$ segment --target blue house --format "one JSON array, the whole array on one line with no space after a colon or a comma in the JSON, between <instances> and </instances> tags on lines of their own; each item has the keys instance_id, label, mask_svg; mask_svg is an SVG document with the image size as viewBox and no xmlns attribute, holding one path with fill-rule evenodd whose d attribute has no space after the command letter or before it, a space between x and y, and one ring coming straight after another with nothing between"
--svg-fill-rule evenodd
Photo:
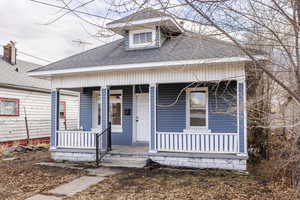
<instances>
[{"instance_id":1,"label":"blue house","mask_svg":"<svg viewBox=\"0 0 300 200\"><path fill-rule=\"evenodd\" d=\"M32 71L28 75L51 79L52 83L52 116L51 149L52 157L57 160L88 161L95 161L95 135L106 130L111 122L112 134L111 138L112 150L105 152L109 155L117 154L130 156L139 155L164 165L204 168L216 168L242 170L246 170L247 150L247 95L246 86L248 69L252 66L251 60L238 48L231 43L197 34L185 31L177 19L161 12L147 9L107 24L107 28L124 38L67 58ZM61 89L69 89L80 92L80 122L78 130L59 130L59 102ZM103 134L102 148L107 151L108 136ZM251 50L252 54L259 60L265 59L258 51Z\"/></svg>"}]
</instances>

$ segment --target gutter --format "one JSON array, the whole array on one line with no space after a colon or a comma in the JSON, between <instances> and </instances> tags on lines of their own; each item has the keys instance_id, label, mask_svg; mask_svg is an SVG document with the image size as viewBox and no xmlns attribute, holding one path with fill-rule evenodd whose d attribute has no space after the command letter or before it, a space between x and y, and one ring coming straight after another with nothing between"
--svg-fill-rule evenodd
<instances>
[{"instance_id":1,"label":"gutter","mask_svg":"<svg viewBox=\"0 0 300 200\"><path fill-rule=\"evenodd\" d=\"M167 67L185 66L190 65L200 64L223 63L243 62L247 62L252 61L250 58L246 57L229 57L225 58L220 58L198 59L189 60L169 61L158 62L138 63L126 64L116 65L96 66L76 68L64 69L55 70L41 71L34 71L26 73L30 76L47 76L67 74L77 73L90 72L112 71L116 71L134 69L151 69ZM266 56L260 55L255 55L254 57L258 60L267 60Z\"/></svg>"}]
</instances>

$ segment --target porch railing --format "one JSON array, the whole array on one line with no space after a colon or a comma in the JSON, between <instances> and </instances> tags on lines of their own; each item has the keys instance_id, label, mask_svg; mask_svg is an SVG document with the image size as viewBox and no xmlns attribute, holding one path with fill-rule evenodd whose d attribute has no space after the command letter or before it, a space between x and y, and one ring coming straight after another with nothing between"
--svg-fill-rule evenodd
<instances>
[{"instance_id":1,"label":"porch railing","mask_svg":"<svg viewBox=\"0 0 300 200\"><path fill-rule=\"evenodd\" d=\"M209 153L238 153L238 147L239 142L237 133L195 133L163 132L157 132L156 139L157 146L156 144L157 151L181 152Z\"/></svg>"},{"instance_id":2,"label":"porch railing","mask_svg":"<svg viewBox=\"0 0 300 200\"><path fill-rule=\"evenodd\" d=\"M71 148L90 149L95 149L96 147L96 134L100 132L98 131L80 131L74 130L76 131L57 131L57 147L60 148Z\"/></svg>"}]
</instances>

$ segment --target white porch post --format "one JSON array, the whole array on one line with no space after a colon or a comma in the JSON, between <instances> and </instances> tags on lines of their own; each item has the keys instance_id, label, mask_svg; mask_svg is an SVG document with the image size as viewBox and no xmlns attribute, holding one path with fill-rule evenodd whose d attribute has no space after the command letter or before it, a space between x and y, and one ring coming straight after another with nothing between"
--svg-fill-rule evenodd
<instances>
[{"instance_id":1,"label":"white porch post","mask_svg":"<svg viewBox=\"0 0 300 200\"><path fill-rule=\"evenodd\" d=\"M109 87L105 86L101 86L100 92L101 104L101 127L102 131L108 128L109 122ZM102 147L106 147L107 145L107 136L106 133L103 137L102 143Z\"/></svg>"},{"instance_id":2,"label":"white porch post","mask_svg":"<svg viewBox=\"0 0 300 200\"><path fill-rule=\"evenodd\" d=\"M149 110L150 128L150 134L149 151L152 152L156 152L156 133L157 129L156 124L156 110L157 92L157 85L155 84L150 84L149 87Z\"/></svg>"},{"instance_id":3,"label":"white porch post","mask_svg":"<svg viewBox=\"0 0 300 200\"><path fill-rule=\"evenodd\" d=\"M51 149L55 149L57 147L57 143L58 139L57 136L57 132L59 129L59 108L60 96L59 89L53 89L51 92L51 134L50 147Z\"/></svg>"},{"instance_id":4,"label":"white porch post","mask_svg":"<svg viewBox=\"0 0 300 200\"><path fill-rule=\"evenodd\" d=\"M247 118L246 95L246 83L245 79L243 79L237 81L237 105L238 117L237 121L238 123L239 143L239 154L243 155L247 155Z\"/></svg>"}]
</instances>

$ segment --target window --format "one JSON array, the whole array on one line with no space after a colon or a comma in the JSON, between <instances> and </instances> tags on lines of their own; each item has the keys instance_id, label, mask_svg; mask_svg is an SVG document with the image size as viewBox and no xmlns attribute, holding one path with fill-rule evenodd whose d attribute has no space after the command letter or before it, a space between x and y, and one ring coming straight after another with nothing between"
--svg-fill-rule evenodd
<instances>
[{"instance_id":1,"label":"window","mask_svg":"<svg viewBox=\"0 0 300 200\"><path fill-rule=\"evenodd\" d=\"M66 102L64 101L60 101L59 110L60 119L66 119Z\"/></svg>"},{"instance_id":2,"label":"window","mask_svg":"<svg viewBox=\"0 0 300 200\"><path fill-rule=\"evenodd\" d=\"M208 110L208 105L207 88L192 88L194 89L189 89L187 93L187 105L188 103L187 110L187 127L192 128L206 128L208 119L207 120Z\"/></svg>"},{"instance_id":3,"label":"window","mask_svg":"<svg viewBox=\"0 0 300 200\"><path fill-rule=\"evenodd\" d=\"M141 30L133 30L129 31L129 48L140 48L150 46L155 46L156 42L156 30L154 29L145 29Z\"/></svg>"},{"instance_id":4,"label":"window","mask_svg":"<svg viewBox=\"0 0 300 200\"><path fill-rule=\"evenodd\" d=\"M152 41L152 32L144 32L140 33L137 33L133 34L133 44L138 44L151 43Z\"/></svg>"},{"instance_id":5,"label":"window","mask_svg":"<svg viewBox=\"0 0 300 200\"><path fill-rule=\"evenodd\" d=\"M0 116L19 116L19 99L4 98L0 98Z\"/></svg>"},{"instance_id":6,"label":"window","mask_svg":"<svg viewBox=\"0 0 300 200\"><path fill-rule=\"evenodd\" d=\"M122 90L111 90L110 93L110 97L109 102L110 100L109 120L112 124L112 127L113 131L120 132L122 131Z\"/></svg>"}]
</instances>

